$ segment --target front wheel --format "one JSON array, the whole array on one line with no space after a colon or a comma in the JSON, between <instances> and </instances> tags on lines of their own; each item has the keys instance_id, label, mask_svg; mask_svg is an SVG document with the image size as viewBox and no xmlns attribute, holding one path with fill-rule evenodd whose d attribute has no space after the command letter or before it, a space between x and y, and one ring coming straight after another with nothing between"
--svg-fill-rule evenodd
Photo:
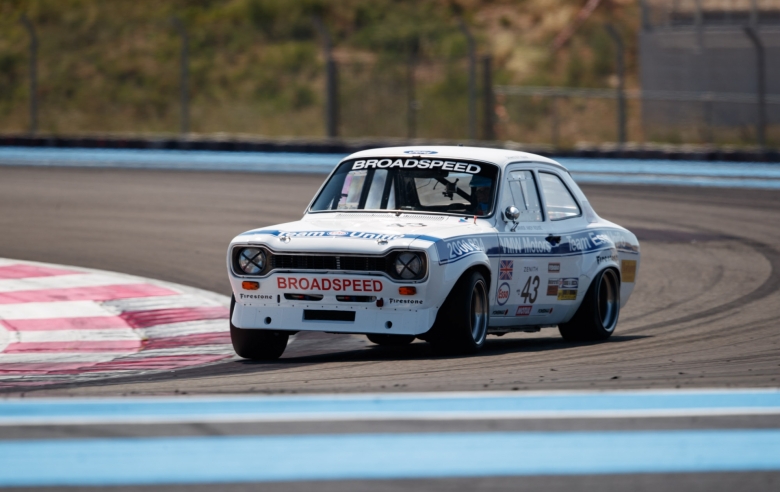
<instances>
[{"instance_id":1,"label":"front wheel","mask_svg":"<svg viewBox=\"0 0 780 492\"><path fill-rule=\"evenodd\" d=\"M612 268L600 272L593 280L578 310L570 321L559 325L559 332L566 341L596 341L608 339L613 333L618 321L620 305L620 283L617 273Z\"/></svg>"},{"instance_id":2,"label":"front wheel","mask_svg":"<svg viewBox=\"0 0 780 492\"><path fill-rule=\"evenodd\" d=\"M253 329L242 329L233 325L232 319L235 303L235 298L231 298L230 321L230 332L232 344L236 354L243 358L254 360L274 360L279 358L285 350L289 339L289 333L280 331Z\"/></svg>"},{"instance_id":3,"label":"front wheel","mask_svg":"<svg viewBox=\"0 0 780 492\"><path fill-rule=\"evenodd\" d=\"M474 353L483 347L486 339L488 322L488 291L487 284L483 275L476 270L460 278L440 309L430 337L426 337L436 351L447 353Z\"/></svg>"}]
</instances>

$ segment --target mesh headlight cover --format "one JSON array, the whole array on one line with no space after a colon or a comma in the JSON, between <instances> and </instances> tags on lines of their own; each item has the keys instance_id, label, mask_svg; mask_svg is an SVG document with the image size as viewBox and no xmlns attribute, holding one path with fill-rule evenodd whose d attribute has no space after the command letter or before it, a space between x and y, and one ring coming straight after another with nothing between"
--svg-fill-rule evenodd
<instances>
[{"instance_id":1,"label":"mesh headlight cover","mask_svg":"<svg viewBox=\"0 0 780 492\"><path fill-rule=\"evenodd\" d=\"M414 253L410 253L402 253L397 256L394 263L395 270L398 276L403 279L412 279L420 277L423 272L423 264L419 255Z\"/></svg>"},{"instance_id":2,"label":"mesh headlight cover","mask_svg":"<svg viewBox=\"0 0 780 492\"><path fill-rule=\"evenodd\" d=\"M241 270L245 273L251 275L257 274L263 271L266 259L265 254L261 249L249 247L250 248L243 248L239 251L238 258L238 264Z\"/></svg>"}]
</instances>

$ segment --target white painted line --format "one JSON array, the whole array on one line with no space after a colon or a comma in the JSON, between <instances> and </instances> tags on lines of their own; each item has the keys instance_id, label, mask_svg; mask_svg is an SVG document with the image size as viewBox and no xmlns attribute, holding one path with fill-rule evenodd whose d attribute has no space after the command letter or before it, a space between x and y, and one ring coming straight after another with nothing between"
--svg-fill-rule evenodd
<instances>
[{"instance_id":1,"label":"white painted line","mask_svg":"<svg viewBox=\"0 0 780 492\"><path fill-rule=\"evenodd\" d=\"M174 337L208 333L229 333L229 324L227 319L218 319L216 320L196 321L158 325L150 328L136 329L135 331L145 338L153 338Z\"/></svg>"},{"instance_id":2,"label":"white painted line","mask_svg":"<svg viewBox=\"0 0 780 492\"><path fill-rule=\"evenodd\" d=\"M780 408L773 407L765 408L748 407L713 409L703 408L687 409L631 410L609 411L561 411L475 412L416 412L314 413L293 415L289 414L204 414L136 416L112 416L68 417L49 416L41 417L16 417L0 418L0 426L76 425L117 424L159 424L182 423L309 422L391 421L470 421L493 420L541 420L659 418L710 417L729 416L780 415Z\"/></svg>"},{"instance_id":3,"label":"white painted line","mask_svg":"<svg viewBox=\"0 0 780 492\"><path fill-rule=\"evenodd\" d=\"M12 304L0 304L0 319L40 319L63 318L112 316L119 314L119 311L104 307L92 301L64 301L62 302L36 302Z\"/></svg>"},{"instance_id":4,"label":"white painted line","mask_svg":"<svg viewBox=\"0 0 780 492\"><path fill-rule=\"evenodd\" d=\"M52 364L52 370L58 370L53 364L74 363L83 363L86 365L113 360L134 353L129 351L127 352L118 351L104 352L82 352L70 351L66 353L43 354L37 353L22 353L0 354L0 365L7 369L9 364L30 364L39 363L44 365L48 364Z\"/></svg>"},{"instance_id":5,"label":"white painted line","mask_svg":"<svg viewBox=\"0 0 780 492\"><path fill-rule=\"evenodd\" d=\"M186 308L197 307L209 307L224 306L224 303L194 295L185 295L129 299L124 299L109 301L103 301L101 304L105 307L119 311L125 312L164 309Z\"/></svg>"},{"instance_id":6,"label":"white painted line","mask_svg":"<svg viewBox=\"0 0 780 492\"><path fill-rule=\"evenodd\" d=\"M58 330L36 331L26 331L16 332L16 341L25 343L36 342L62 342L85 341L107 341L140 340L143 338L137 331L130 328L123 329L91 330Z\"/></svg>"},{"instance_id":7,"label":"white painted line","mask_svg":"<svg viewBox=\"0 0 780 492\"><path fill-rule=\"evenodd\" d=\"M114 275L85 273L83 274L60 275L19 279L0 279L0 293L19 291L34 290L75 288L82 287L95 287L121 284L126 285L141 283L137 281L130 282L126 282Z\"/></svg>"},{"instance_id":8,"label":"white painted line","mask_svg":"<svg viewBox=\"0 0 780 492\"><path fill-rule=\"evenodd\" d=\"M228 344L215 344L213 345L189 346L182 346L174 348L160 349L149 349L127 355L122 359L141 359L165 356L200 355L218 355L233 354L232 346Z\"/></svg>"}]
</instances>

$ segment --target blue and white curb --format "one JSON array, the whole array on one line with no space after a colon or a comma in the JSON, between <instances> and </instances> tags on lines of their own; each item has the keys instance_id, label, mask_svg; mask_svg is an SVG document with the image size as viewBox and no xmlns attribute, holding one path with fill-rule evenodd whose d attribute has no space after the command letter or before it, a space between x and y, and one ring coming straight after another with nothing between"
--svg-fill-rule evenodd
<instances>
[{"instance_id":1,"label":"blue and white curb","mask_svg":"<svg viewBox=\"0 0 780 492\"><path fill-rule=\"evenodd\" d=\"M361 395L263 396L149 398L8 399L0 401L0 426L116 423L249 422L350 421L367 420L436 420L630 418L745 415L780 415L780 389L748 389L744 390L698 390L517 393L513 392L373 394Z\"/></svg>"}]
</instances>

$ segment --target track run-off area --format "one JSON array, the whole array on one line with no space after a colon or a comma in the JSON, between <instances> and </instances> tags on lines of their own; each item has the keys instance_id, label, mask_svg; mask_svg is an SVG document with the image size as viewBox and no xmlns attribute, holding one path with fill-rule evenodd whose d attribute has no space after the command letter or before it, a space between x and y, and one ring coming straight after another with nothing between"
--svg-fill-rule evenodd
<instances>
[{"instance_id":1,"label":"track run-off area","mask_svg":"<svg viewBox=\"0 0 780 492\"><path fill-rule=\"evenodd\" d=\"M780 376L780 202L771 165L761 163L763 175L747 176L737 163L713 166L722 176L676 172L672 161L657 169L645 162L640 181L591 162L599 179L582 176L583 189L599 215L631 229L640 238L643 262L634 293L611 340L596 344L566 344L554 329L489 338L484 351L472 357L436 357L422 341L405 348L379 348L358 335L298 334L279 361L258 364L221 352L225 358L196 364L112 374L110 378L46 376L44 367L28 382L0 387L0 463L15 463L0 467L0 486L36 487L108 485L123 489L151 485L210 490L214 483L234 491L259 481L269 490L476 490L668 489L683 490L776 489L780 483L780 403L777 396ZM189 288L213 293L212 308L229 293L224 250L232 236L249 229L297 219L324 178L321 173L259 172L253 169L212 170L128 169L123 167L35 166L6 162L0 169L0 267L44 261L48 268L129 276L187 297ZM226 349L226 319L180 321L225 324L213 332ZM150 337L130 325L124 338L142 346ZM101 305L115 319L128 318L123 309ZM93 299L88 302L120 304L120 300ZM177 308L207 307L190 301ZM81 335L62 335L68 343Z\"/></svg>"}]
</instances>

